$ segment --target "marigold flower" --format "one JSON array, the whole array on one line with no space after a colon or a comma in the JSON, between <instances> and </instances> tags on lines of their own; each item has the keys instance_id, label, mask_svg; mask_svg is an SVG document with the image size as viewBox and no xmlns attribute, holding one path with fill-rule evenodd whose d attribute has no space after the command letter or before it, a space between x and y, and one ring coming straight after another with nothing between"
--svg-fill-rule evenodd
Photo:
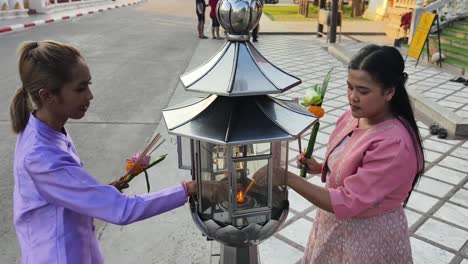
<instances>
[{"instance_id":1,"label":"marigold flower","mask_svg":"<svg viewBox=\"0 0 468 264\"><path fill-rule=\"evenodd\" d=\"M135 176L139 174L144 170L147 168L139 163L132 173L132 176ZM126 167L126 171L129 172L132 167L134 166L135 162L128 159Z\"/></svg>"},{"instance_id":2,"label":"marigold flower","mask_svg":"<svg viewBox=\"0 0 468 264\"><path fill-rule=\"evenodd\" d=\"M147 167L149 164L150 160L150 156L146 156L146 154L142 159L139 164L144 167ZM130 159L127 159L127 162L133 161L131 162L136 162L142 154L142 152L138 152L140 151L136 152L135 152Z\"/></svg>"},{"instance_id":3,"label":"marigold flower","mask_svg":"<svg viewBox=\"0 0 468 264\"><path fill-rule=\"evenodd\" d=\"M320 118L324 116L325 112L325 110L320 106L316 106L312 105L308 107L308 111L314 115L318 118Z\"/></svg>"}]
</instances>

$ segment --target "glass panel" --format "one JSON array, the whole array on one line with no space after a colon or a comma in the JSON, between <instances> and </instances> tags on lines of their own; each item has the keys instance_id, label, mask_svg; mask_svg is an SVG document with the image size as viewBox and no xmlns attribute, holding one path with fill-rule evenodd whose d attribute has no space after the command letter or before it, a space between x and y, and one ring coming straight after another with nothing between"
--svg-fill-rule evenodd
<instances>
[{"instance_id":1,"label":"glass panel","mask_svg":"<svg viewBox=\"0 0 468 264\"><path fill-rule=\"evenodd\" d=\"M192 161L191 159L192 155L191 148L191 142L192 140L188 138L177 136L177 140L178 160L178 164L180 169L185 169L190 170L192 165Z\"/></svg>"},{"instance_id":2,"label":"glass panel","mask_svg":"<svg viewBox=\"0 0 468 264\"><path fill-rule=\"evenodd\" d=\"M256 180L252 177L255 175L265 174L266 178L264 179L256 178L266 183L268 180L268 168L269 162L265 158L260 160L253 160L237 162L233 162L236 169L236 179L237 181L236 192L237 210L243 210L255 208L266 207L268 206L268 184L257 184Z\"/></svg>"},{"instance_id":3,"label":"glass panel","mask_svg":"<svg viewBox=\"0 0 468 264\"><path fill-rule=\"evenodd\" d=\"M286 179L288 167L288 144L287 140L282 142L272 142L272 165L273 169L272 180L272 202L271 206L272 210L271 214L271 218L276 220L280 217L284 207L287 199L286 195L287 191Z\"/></svg>"},{"instance_id":4,"label":"glass panel","mask_svg":"<svg viewBox=\"0 0 468 264\"><path fill-rule=\"evenodd\" d=\"M238 145L234 145L232 148L233 152L232 154L233 158L251 157L253 156L264 155L268 155L271 153L270 150L270 143L257 143L259 144Z\"/></svg>"},{"instance_id":5,"label":"glass panel","mask_svg":"<svg viewBox=\"0 0 468 264\"><path fill-rule=\"evenodd\" d=\"M263 225L271 218L278 220L286 204L286 197L287 189L285 183L287 164L288 142L281 142L243 145L231 146L218 145L206 142L200 142L199 147L195 148L197 163L196 169L200 186L199 205L199 215L203 221L211 219L221 226L232 224L237 227L243 227L253 223ZM236 152L238 157L233 157Z\"/></svg>"},{"instance_id":6,"label":"glass panel","mask_svg":"<svg viewBox=\"0 0 468 264\"><path fill-rule=\"evenodd\" d=\"M226 155L226 146L218 145L206 142L200 142L199 154L200 158L200 175L199 182L201 185L201 205L199 205L199 209L202 220L212 219L222 225L230 224L231 222L229 208L229 181L228 158Z\"/></svg>"}]
</instances>

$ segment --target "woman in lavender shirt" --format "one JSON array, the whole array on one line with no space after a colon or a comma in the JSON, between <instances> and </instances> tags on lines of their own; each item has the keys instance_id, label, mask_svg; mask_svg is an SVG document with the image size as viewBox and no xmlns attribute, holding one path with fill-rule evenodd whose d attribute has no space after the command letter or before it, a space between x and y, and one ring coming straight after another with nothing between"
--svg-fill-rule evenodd
<instances>
[{"instance_id":1,"label":"woman in lavender shirt","mask_svg":"<svg viewBox=\"0 0 468 264\"><path fill-rule=\"evenodd\" d=\"M93 222L94 218L120 225L128 224L160 214L183 205L187 201L187 197L195 193L195 183L191 181L156 192L134 196L127 196L112 186L101 184L83 168L72 140L64 127L68 119L82 119L93 97L90 90L91 78L87 64L79 52L73 47L53 41L25 42L20 49L19 69L22 85L15 95L10 108L11 121L14 132L18 134L14 162L14 220L22 255L22 263L47 264L58 263L77 264L104 263L102 252L95 235ZM30 99L35 104L33 110Z\"/></svg>"}]
</instances>

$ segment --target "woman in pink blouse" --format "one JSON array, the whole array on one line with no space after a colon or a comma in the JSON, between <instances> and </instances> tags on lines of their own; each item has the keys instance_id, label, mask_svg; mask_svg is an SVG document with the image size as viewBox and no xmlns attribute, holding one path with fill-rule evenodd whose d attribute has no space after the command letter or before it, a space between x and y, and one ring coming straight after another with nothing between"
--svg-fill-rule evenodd
<instances>
[{"instance_id":1,"label":"woman in pink blouse","mask_svg":"<svg viewBox=\"0 0 468 264\"><path fill-rule=\"evenodd\" d=\"M73 142L64 126L68 119L81 119L85 114L93 97L90 90L91 78L87 64L79 52L73 47L53 41L25 42L20 49L19 69L22 85L15 95L10 108L11 121L14 132L19 134L15 150L14 163L14 221L24 264L51 264L55 263L70 264L97 264L105 262L95 234L94 218L120 225L130 224L176 208L185 204L188 196L195 194L195 182L187 182L156 192L141 195L129 196L123 194L113 186L102 184L95 179L83 168ZM30 99L34 102L36 109L33 110Z\"/></svg>"},{"instance_id":2,"label":"woman in pink blouse","mask_svg":"<svg viewBox=\"0 0 468 264\"><path fill-rule=\"evenodd\" d=\"M424 159L421 139L407 92L404 85L408 77L404 71L404 61L398 50L392 47L369 45L358 52L350 62L348 76L348 97L350 108L338 121L329 141L327 153L324 162L320 163L313 159L306 159L303 155L298 156L297 162L299 167L306 166L310 174L321 173L322 181L326 183L326 187L319 187L291 173L288 178L288 185L305 198L318 207L317 214L310 235L304 258L304 263L356 263L412 263L410 241L407 233L408 225L403 209L407 202L410 194L424 169Z\"/></svg>"}]
</instances>

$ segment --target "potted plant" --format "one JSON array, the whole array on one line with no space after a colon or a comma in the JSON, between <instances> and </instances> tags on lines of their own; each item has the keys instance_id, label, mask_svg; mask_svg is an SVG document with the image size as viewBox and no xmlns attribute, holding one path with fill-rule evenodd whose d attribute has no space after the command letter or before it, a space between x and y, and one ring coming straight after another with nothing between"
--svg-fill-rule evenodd
<instances>
[{"instance_id":1,"label":"potted plant","mask_svg":"<svg viewBox=\"0 0 468 264\"><path fill-rule=\"evenodd\" d=\"M400 38L395 41L395 46L400 47L402 43L403 44L408 44L408 31L411 25L412 16L412 12L406 12L408 13L404 13L401 17L400 24L400 29L403 30L403 37Z\"/></svg>"}]
</instances>

